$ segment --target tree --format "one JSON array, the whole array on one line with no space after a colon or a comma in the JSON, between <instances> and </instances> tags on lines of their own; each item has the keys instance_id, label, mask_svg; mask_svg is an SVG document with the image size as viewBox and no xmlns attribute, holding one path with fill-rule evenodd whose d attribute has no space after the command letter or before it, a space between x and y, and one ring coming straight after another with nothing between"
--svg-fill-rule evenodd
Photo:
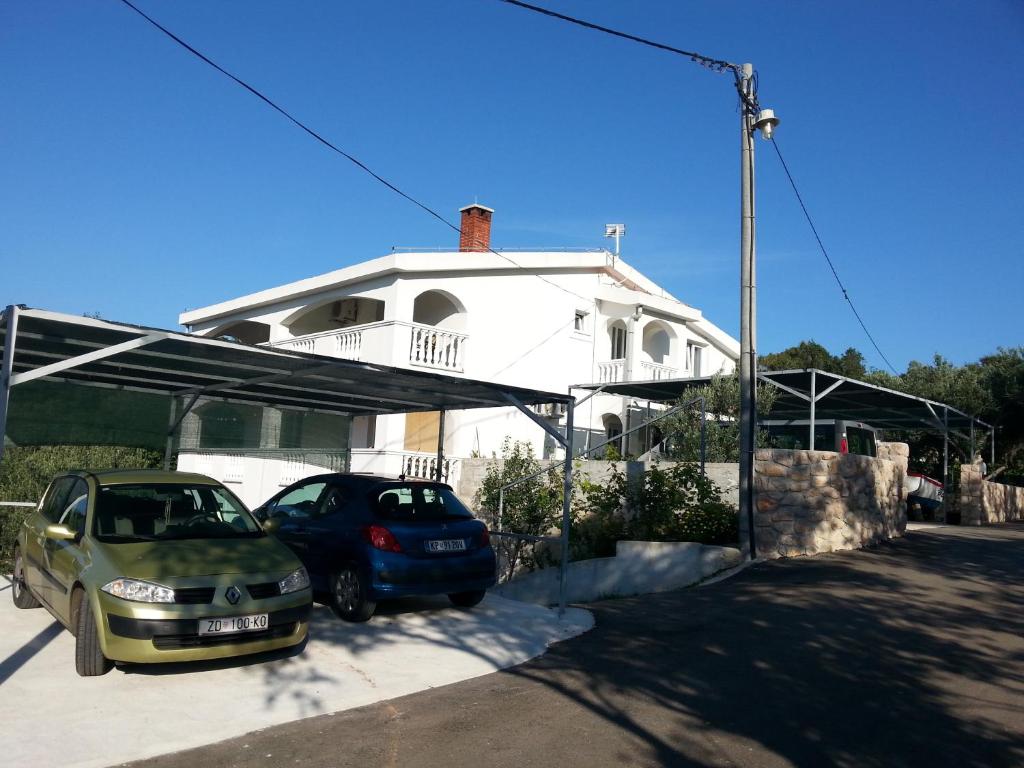
<instances>
[{"instance_id":1,"label":"tree","mask_svg":"<svg viewBox=\"0 0 1024 768\"><path fill-rule=\"evenodd\" d=\"M739 458L739 425L740 395L738 374L734 373L727 376L715 375L707 385L687 390L678 403L681 404L703 396L706 415L705 430L705 459L711 462L737 462ZM671 459L686 461L697 461L700 456L701 411L698 404L664 419L663 430L667 438L668 454ZM775 399L777 390L772 386L761 382L758 387L757 406L759 419L766 418ZM758 443L764 444L763 440L759 438Z\"/></svg>"},{"instance_id":2,"label":"tree","mask_svg":"<svg viewBox=\"0 0 1024 768\"><path fill-rule=\"evenodd\" d=\"M812 340L801 342L797 345L776 353L760 356L758 360L761 370L784 370L814 368L852 378L863 378L866 372L863 355L851 346L840 356L834 356L823 346Z\"/></svg>"}]
</instances>

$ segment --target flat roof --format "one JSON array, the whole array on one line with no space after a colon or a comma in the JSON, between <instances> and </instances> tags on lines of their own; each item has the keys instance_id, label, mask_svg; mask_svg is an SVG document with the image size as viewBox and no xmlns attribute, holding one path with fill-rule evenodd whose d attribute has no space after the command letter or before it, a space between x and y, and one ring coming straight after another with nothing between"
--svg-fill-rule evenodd
<instances>
[{"instance_id":1,"label":"flat roof","mask_svg":"<svg viewBox=\"0 0 1024 768\"><path fill-rule=\"evenodd\" d=\"M990 425L952 406L817 369L758 372L758 379L777 385L778 394L768 418L772 420L808 419L813 385L816 419L846 419L864 422L878 428L900 430L918 429L943 432L943 419L947 417L949 430L970 429L972 421L990 429ZM600 390L606 393L659 402L671 402L679 399L687 390L708 384L714 377L693 377L693 378L578 385L574 389Z\"/></svg>"},{"instance_id":2,"label":"flat roof","mask_svg":"<svg viewBox=\"0 0 1024 768\"><path fill-rule=\"evenodd\" d=\"M356 415L370 415L510 406L516 400L525 405L571 402L570 395L480 381L423 370L413 370L206 338L179 332L21 307L17 308L11 386L38 379L188 397L195 395L248 404ZM9 329L5 312L0 331L0 346L6 348Z\"/></svg>"}]
</instances>

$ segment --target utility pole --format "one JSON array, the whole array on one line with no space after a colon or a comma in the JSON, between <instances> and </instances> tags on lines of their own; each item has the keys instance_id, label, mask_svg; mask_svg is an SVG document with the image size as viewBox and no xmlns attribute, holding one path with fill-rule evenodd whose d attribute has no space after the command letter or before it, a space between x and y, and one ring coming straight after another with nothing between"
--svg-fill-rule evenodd
<instances>
[{"instance_id":1,"label":"utility pole","mask_svg":"<svg viewBox=\"0 0 1024 768\"><path fill-rule=\"evenodd\" d=\"M761 110L758 105L752 64L743 64L738 74L737 83L741 104L741 189L740 342L740 440L739 473L740 519L746 523L750 559L757 557L754 518L754 470L756 423L756 241L754 191L755 185L754 162L754 132L760 130L766 139L770 139L775 126L779 123L772 110Z\"/></svg>"}]
</instances>

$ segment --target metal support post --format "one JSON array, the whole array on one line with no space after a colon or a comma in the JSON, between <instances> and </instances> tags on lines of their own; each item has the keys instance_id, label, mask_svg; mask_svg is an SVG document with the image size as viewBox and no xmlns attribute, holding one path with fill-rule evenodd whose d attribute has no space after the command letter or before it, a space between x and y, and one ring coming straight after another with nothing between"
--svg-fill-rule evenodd
<instances>
[{"instance_id":1,"label":"metal support post","mask_svg":"<svg viewBox=\"0 0 1024 768\"><path fill-rule=\"evenodd\" d=\"M740 86L743 98L741 102L741 249L740 280L741 284L740 311L740 451L739 459L740 505L741 519L746 519L750 559L756 559L756 552L753 498L755 415L756 411L754 379L756 372L754 341L755 272L754 268L755 248L753 117L748 101L753 95L753 68L751 64L743 64Z\"/></svg>"},{"instance_id":2,"label":"metal support post","mask_svg":"<svg viewBox=\"0 0 1024 768\"><path fill-rule=\"evenodd\" d=\"M571 522L573 454L574 401L569 401L567 410L566 431L567 444L565 451L565 460L563 490L563 506L561 540L561 549L559 583L559 617L564 616L566 605L566 583L569 560L569 537Z\"/></svg>"},{"instance_id":3,"label":"metal support post","mask_svg":"<svg viewBox=\"0 0 1024 768\"><path fill-rule=\"evenodd\" d=\"M0 461L2 461L4 449L10 390L12 384L13 368L18 322L19 307L15 305L9 305L5 310L4 315L6 332L2 365L0 369Z\"/></svg>"},{"instance_id":4,"label":"metal support post","mask_svg":"<svg viewBox=\"0 0 1024 768\"><path fill-rule=\"evenodd\" d=\"M173 450L174 436L177 424L178 397L172 394L167 434L166 435L164 460L163 461L163 471L169 471L170 467L170 460Z\"/></svg>"},{"instance_id":5,"label":"metal support post","mask_svg":"<svg viewBox=\"0 0 1024 768\"><path fill-rule=\"evenodd\" d=\"M970 427L970 461L973 465L977 453L975 439L975 421L972 417Z\"/></svg>"},{"instance_id":6,"label":"metal support post","mask_svg":"<svg viewBox=\"0 0 1024 768\"><path fill-rule=\"evenodd\" d=\"M948 487L949 482L948 453L949 441L948 418L948 408L943 406L943 436L944 440L943 447L943 484L944 492Z\"/></svg>"},{"instance_id":7,"label":"metal support post","mask_svg":"<svg viewBox=\"0 0 1024 768\"><path fill-rule=\"evenodd\" d=\"M815 450L815 444L816 397L816 373L813 369L811 372L810 395L810 415L809 438L809 450Z\"/></svg>"},{"instance_id":8,"label":"metal support post","mask_svg":"<svg viewBox=\"0 0 1024 768\"><path fill-rule=\"evenodd\" d=\"M702 395L699 399L701 420L700 433L700 472L702 477L706 476L705 464L706 462L706 408L705 399Z\"/></svg>"},{"instance_id":9,"label":"metal support post","mask_svg":"<svg viewBox=\"0 0 1024 768\"><path fill-rule=\"evenodd\" d=\"M991 471L995 471L996 456L995 439L995 427L994 424L991 428Z\"/></svg>"},{"instance_id":10,"label":"metal support post","mask_svg":"<svg viewBox=\"0 0 1024 768\"><path fill-rule=\"evenodd\" d=\"M439 426L436 465L435 478L437 482L441 482L443 478L444 444L445 432L446 411L443 409L439 411Z\"/></svg>"}]
</instances>

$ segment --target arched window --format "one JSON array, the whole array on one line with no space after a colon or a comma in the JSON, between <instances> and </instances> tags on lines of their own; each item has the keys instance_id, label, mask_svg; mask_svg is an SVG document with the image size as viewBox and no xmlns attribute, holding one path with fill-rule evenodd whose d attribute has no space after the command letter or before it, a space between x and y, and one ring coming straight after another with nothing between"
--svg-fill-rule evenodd
<instances>
[{"instance_id":1,"label":"arched window","mask_svg":"<svg viewBox=\"0 0 1024 768\"><path fill-rule=\"evenodd\" d=\"M621 321L616 321L609 325L610 357L611 360L620 360L626 358L626 339L627 333L625 323Z\"/></svg>"},{"instance_id":2,"label":"arched window","mask_svg":"<svg viewBox=\"0 0 1024 768\"><path fill-rule=\"evenodd\" d=\"M605 440L615 440L608 446L615 448L621 456L622 453L622 441L620 437L623 431L621 419L616 414L606 414L601 417L605 433Z\"/></svg>"},{"instance_id":3,"label":"arched window","mask_svg":"<svg viewBox=\"0 0 1024 768\"><path fill-rule=\"evenodd\" d=\"M643 329L642 350L649 361L661 365L670 365L672 346L672 338L668 330L661 323L653 322L647 324Z\"/></svg>"}]
</instances>

